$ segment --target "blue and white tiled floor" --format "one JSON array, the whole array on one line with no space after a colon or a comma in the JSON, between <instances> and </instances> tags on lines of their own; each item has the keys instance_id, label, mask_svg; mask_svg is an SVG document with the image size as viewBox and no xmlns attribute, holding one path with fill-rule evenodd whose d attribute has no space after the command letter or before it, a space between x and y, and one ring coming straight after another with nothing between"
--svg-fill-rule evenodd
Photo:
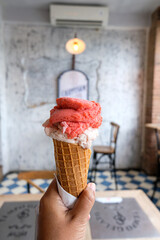
<instances>
[{"instance_id":1,"label":"blue and white tiled floor","mask_svg":"<svg viewBox=\"0 0 160 240\"><path fill-rule=\"evenodd\" d=\"M149 176L142 172L133 170L125 171L118 170L117 173L118 189L120 190L135 189L141 189L150 197L152 196L153 188L153 183L155 179L155 177ZM17 173L9 173L3 180L0 184L0 195L5 194L22 194L27 193L26 182L26 181L17 179ZM106 171L101 171L97 172L97 177L96 181L97 185L97 191L102 190L114 190L115 188L114 181L113 177L111 180L110 172ZM160 182L154 197L153 201L155 204L159 209L160 211ZM33 180L36 184L45 189L46 189L51 181L52 180L48 180L36 179L37 180ZM36 188L32 187L31 188L31 193L37 193L39 192Z\"/></svg>"}]
</instances>

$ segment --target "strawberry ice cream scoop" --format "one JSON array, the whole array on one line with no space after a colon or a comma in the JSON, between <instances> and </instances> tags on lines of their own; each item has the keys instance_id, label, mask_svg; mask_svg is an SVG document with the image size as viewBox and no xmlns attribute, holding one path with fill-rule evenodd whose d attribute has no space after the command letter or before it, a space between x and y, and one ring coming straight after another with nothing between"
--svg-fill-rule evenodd
<instances>
[{"instance_id":1,"label":"strawberry ice cream scoop","mask_svg":"<svg viewBox=\"0 0 160 240\"><path fill-rule=\"evenodd\" d=\"M81 134L87 129L91 127L92 128L97 128L101 125L102 121L101 112L101 108L100 104L93 101L84 100L80 99L64 97L63 98L59 98L55 101L57 101L57 106L54 107L50 112L50 119L46 121L43 125L45 127L51 128L52 127L57 125L55 124L60 124L60 125L62 129L63 133L67 134L67 137L70 139L74 138Z\"/></svg>"}]
</instances>

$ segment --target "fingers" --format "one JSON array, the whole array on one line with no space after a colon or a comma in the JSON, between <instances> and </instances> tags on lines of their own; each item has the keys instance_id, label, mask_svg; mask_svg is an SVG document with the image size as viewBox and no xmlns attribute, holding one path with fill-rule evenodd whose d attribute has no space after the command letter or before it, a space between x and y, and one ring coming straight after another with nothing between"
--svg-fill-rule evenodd
<instances>
[{"instance_id":1,"label":"fingers","mask_svg":"<svg viewBox=\"0 0 160 240\"><path fill-rule=\"evenodd\" d=\"M44 207L48 205L52 202L54 202L54 199L58 197L57 187L56 183L56 179L53 179L53 180L50 184L47 190L42 197L40 201L40 210L43 206Z\"/></svg>"},{"instance_id":2,"label":"fingers","mask_svg":"<svg viewBox=\"0 0 160 240\"><path fill-rule=\"evenodd\" d=\"M59 196L57 188L56 178L53 179L53 180L48 187L48 188L43 196L44 197L50 198L51 199L56 197Z\"/></svg>"},{"instance_id":3,"label":"fingers","mask_svg":"<svg viewBox=\"0 0 160 240\"><path fill-rule=\"evenodd\" d=\"M65 210L66 210L66 208L63 203L60 196L59 195L57 187L56 179L54 179L49 186L47 190L44 194L40 201L40 211L42 208L56 210L57 207L59 207Z\"/></svg>"},{"instance_id":4,"label":"fingers","mask_svg":"<svg viewBox=\"0 0 160 240\"><path fill-rule=\"evenodd\" d=\"M88 219L89 214L94 204L95 198L95 184L93 183L89 183L86 188L81 194L78 199L74 207L71 211L72 217L78 219L83 222L83 221L87 221Z\"/></svg>"}]
</instances>

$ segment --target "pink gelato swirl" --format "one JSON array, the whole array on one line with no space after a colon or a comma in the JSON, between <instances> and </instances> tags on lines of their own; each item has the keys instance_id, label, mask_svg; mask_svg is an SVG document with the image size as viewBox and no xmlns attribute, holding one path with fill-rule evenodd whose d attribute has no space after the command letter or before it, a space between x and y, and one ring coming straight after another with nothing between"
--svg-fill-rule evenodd
<instances>
[{"instance_id":1,"label":"pink gelato swirl","mask_svg":"<svg viewBox=\"0 0 160 240\"><path fill-rule=\"evenodd\" d=\"M80 99L65 97L61 98L56 99L57 105L50 112L50 118L42 125L45 127L49 127L47 128L55 127L59 123L62 128L62 132L67 134L67 138L71 139L81 134L87 129L90 127L93 128L97 128L101 125L102 121L101 112L101 108L100 104L93 101L84 100Z\"/></svg>"}]
</instances>

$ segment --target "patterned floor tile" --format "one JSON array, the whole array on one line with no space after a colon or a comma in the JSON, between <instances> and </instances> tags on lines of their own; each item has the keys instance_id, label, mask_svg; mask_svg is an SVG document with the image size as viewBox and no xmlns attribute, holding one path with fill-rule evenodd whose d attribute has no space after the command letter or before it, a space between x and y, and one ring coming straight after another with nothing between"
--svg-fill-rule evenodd
<instances>
[{"instance_id":1,"label":"patterned floor tile","mask_svg":"<svg viewBox=\"0 0 160 240\"><path fill-rule=\"evenodd\" d=\"M151 188L147 193L148 197L150 197L151 199L153 192L153 190Z\"/></svg>"},{"instance_id":2,"label":"patterned floor tile","mask_svg":"<svg viewBox=\"0 0 160 240\"><path fill-rule=\"evenodd\" d=\"M112 183L108 181L104 180L106 181L101 182L101 184L107 186L105 187L109 187Z\"/></svg>"},{"instance_id":3,"label":"patterned floor tile","mask_svg":"<svg viewBox=\"0 0 160 240\"><path fill-rule=\"evenodd\" d=\"M147 176L147 179L153 181L157 180L156 179L156 177L154 176Z\"/></svg>"},{"instance_id":4,"label":"patterned floor tile","mask_svg":"<svg viewBox=\"0 0 160 240\"><path fill-rule=\"evenodd\" d=\"M17 174L15 173L9 173L11 174L7 175L7 178L10 179L17 179Z\"/></svg>"},{"instance_id":5,"label":"patterned floor tile","mask_svg":"<svg viewBox=\"0 0 160 240\"><path fill-rule=\"evenodd\" d=\"M124 188L124 186L123 185L119 185L118 183L118 190L123 190ZM114 189L115 191L115 188Z\"/></svg>"},{"instance_id":6,"label":"patterned floor tile","mask_svg":"<svg viewBox=\"0 0 160 240\"><path fill-rule=\"evenodd\" d=\"M123 186L127 183L124 181L122 181L118 179L118 185L123 185Z\"/></svg>"},{"instance_id":7,"label":"patterned floor tile","mask_svg":"<svg viewBox=\"0 0 160 240\"><path fill-rule=\"evenodd\" d=\"M148 190L149 189L142 188L144 189L140 188L139 189L143 190L144 194L145 192L147 196Z\"/></svg>"},{"instance_id":8,"label":"patterned floor tile","mask_svg":"<svg viewBox=\"0 0 160 240\"><path fill-rule=\"evenodd\" d=\"M101 184L102 183L104 179L102 178L98 178L97 176L96 183Z\"/></svg>"},{"instance_id":9,"label":"patterned floor tile","mask_svg":"<svg viewBox=\"0 0 160 240\"><path fill-rule=\"evenodd\" d=\"M15 194L19 194L26 193L26 188L19 186L20 187L16 187L11 190L12 193Z\"/></svg>"},{"instance_id":10,"label":"patterned floor tile","mask_svg":"<svg viewBox=\"0 0 160 240\"><path fill-rule=\"evenodd\" d=\"M40 193L38 189L34 187L31 187L30 190L31 194L35 194Z\"/></svg>"},{"instance_id":11,"label":"patterned floor tile","mask_svg":"<svg viewBox=\"0 0 160 240\"><path fill-rule=\"evenodd\" d=\"M158 200L156 204L158 208L159 207L160 209L160 200Z\"/></svg>"},{"instance_id":12,"label":"patterned floor tile","mask_svg":"<svg viewBox=\"0 0 160 240\"><path fill-rule=\"evenodd\" d=\"M43 190L44 189L48 188L49 184L46 182L42 183L44 184L40 184L40 186Z\"/></svg>"},{"instance_id":13,"label":"patterned floor tile","mask_svg":"<svg viewBox=\"0 0 160 240\"><path fill-rule=\"evenodd\" d=\"M49 185L52 181L52 179L49 179L45 181L48 183Z\"/></svg>"},{"instance_id":14,"label":"patterned floor tile","mask_svg":"<svg viewBox=\"0 0 160 240\"><path fill-rule=\"evenodd\" d=\"M117 174L118 190L138 189L142 189L148 196L149 197L151 197L153 193L153 188L154 180L157 179L153 176L147 176L144 172L132 170L127 170L121 171L123 170L117 170ZM0 184L0 194L20 194L27 193L27 186L26 181L22 180L18 180L17 175L16 173L11 173L6 176ZM96 183L97 191L111 190L115 190L115 185L114 178L111 178L111 175L109 171L98 171L97 174ZM35 182L35 183L44 189L46 189L52 180L37 179L32 181ZM153 201L153 202L160 210L160 184L159 182ZM38 189L31 187L30 189L32 194L39 193Z\"/></svg>"},{"instance_id":15,"label":"patterned floor tile","mask_svg":"<svg viewBox=\"0 0 160 240\"><path fill-rule=\"evenodd\" d=\"M155 198L151 201L157 206L157 204L159 200ZM160 210L160 209L159 208L159 210Z\"/></svg>"},{"instance_id":16,"label":"patterned floor tile","mask_svg":"<svg viewBox=\"0 0 160 240\"><path fill-rule=\"evenodd\" d=\"M2 182L2 185L6 187L11 185L15 183L13 180L9 179L7 180L6 178L6 180Z\"/></svg>"},{"instance_id":17,"label":"patterned floor tile","mask_svg":"<svg viewBox=\"0 0 160 240\"><path fill-rule=\"evenodd\" d=\"M122 181L126 182L130 182L132 179L132 178L125 176L123 176L119 179Z\"/></svg>"},{"instance_id":18,"label":"patterned floor tile","mask_svg":"<svg viewBox=\"0 0 160 240\"><path fill-rule=\"evenodd\" d=\"M154 197L155 199L159 199L160 201L160 192L156 191Z\"/></svg>"},{"instance_id":19,"label":"patterned floor tile","mask_svg":"<svg viewBox=\"0 0 160 240\"><path fill-rule=\"evenodd\" d=\"M99 171L96 173L97 177L99 177L102 173L103 172Z\"/></svg>"},{"instance_id":20,"label":"patterned floor tile","mask_svg":"<svg viewBox=\"0 0 160 240\"><path fill-rule=\"evenodd\" d=\"M110 184L108 189L111 190L116 190L115 183L111 183L111 186Z\"/></svg>"},{"instance_id":21,"label":"patterned floor tile","mask_svg":"<svg viewBox=\"0 0 160 240\"><path fill-rule=\"evenodd\" d=\"M145 183L148 183L152 185L153 186L154 181L147 178L145 179Z\"/></svg>"},{"instance_id":22,"label":"patterned floor tile","mask_svg":"<svg viewBox=\"0 0 160 240\"><path fill-rule=\"evenodd\" d=\"M40 185L46 182L45 181L44 179L34 179L33 181L36 185Z\"/></svg>"},{"instance_id":23,"label":"patterned floor tile","mask_svg":"<svg viewBox=\"0 0 160 240\"><path fill-rule=\"evenodd\" d=\"M141 182L134 179L133 179L129 182L135 184L137 185L137 188L141 183Z\"/></svg>"},{"instance_id":24,"label":"patterned floor tile","mask_svg":"<svg viewBox=\"0 0 160 240\"><path fill-rule=\"evenodd\" d=\"M0 194L2 195L3 194L7 194L9 191L10 190L6 187L0 187Z\"/></svg>"},{"instance_id":25,"label":"patterned floor tile","mask_svg":"<svg viewBox=\"0 0 160 240\"><path fill-rule=\"evenodd\" d=\"M137 185L133 183L127 183L126 185L125 183L125 188L130 189L137 189Z\"/></svg>"},{"instance_id":26,"label":"patterned floor tile","mask_svg":"<svg viewBox=\"0 0 160 240\"><path fill-rule=\"evenodd\" d=\"M17 184L20 186L26 186L26 184L27 184L25 180L21 180L17 181Z\"/></svg>"},{"instance_id":27,"label":"patterned floor tile","mask_svg":"<svg viewBox=\"0 0 160 240\"><path fill-rule=\"evenodd\" d=\"M103 175L108 176L106 177L111 177L111 172L109 171L103 171ZM99 177L101 175L100 173Z\"/></svg>"},{"instance_id":28,"label":"patterned floor tile","mask_svg":"<svg viewBox=\"0 0 160 240\"><path fill-rule=\"evenodd\" d=\"M96 184L96 191L103 191L107 189L107 186L100 184Z\"/></svg>"},{"instance_id":29,"label":"patterned floor tile","mask_svg":"<svg viewBox=\"0 0 160 240\"><path fill-rule=\"evenodd\" d=\"M15 189L19 187L19 186L15 181L15 183L9 186L8 186L11 192L12 189Z\"/></svg>"},{"instance_id":30,"label":"patterned floor tile","mask_svg":"<svg viewBox=\"0 0 160 240\"><path fill-rule=\"evenodd\" d=\"M110 185L96 184L96 190L98 191L111 190L115 190L115 184L113 183L108 184Z\"/></svg>"},{"instance_id":31,"label":"patterned floor tile","mask_svg":"<svg viewBox=\"0 0 160 240\"><path fill-rule=\"evenodd\" d=\"M125 176L126 175L126 171L117 170L116 174L117 172L117 175L121 176Z\"/></svg>"},{"instance_id":32,"label":"patterned floor tile","mask_svg":"<svg viewBox=\"0 0 160 240\"><path fill-rule=\"evenodd\" d=\"M133 170L129 170L128 173L129 174L133 176L135 176L139 174L139 171Z\"/></svg>"},{"instance_id":33,"label":"patterned floor tile","mask_svg":"<svg viewBox=\"0 0 160 240\"><path fill-rule=\"evenodd\" d=\"M146 182L144 182L140 184L139 187L143 189L147 189L150 190L153 186L153 184Z\"/></svg>"},{"instance_id":34,"label":"patterned floor tile","mask_svg":"<svg viewBox=\"0 0 160 240\"><path fill-rule=\"evenodd\" d=\"M133 177L133 179L141 182L144 182L146 178L146 176L136 175L138 176Z\"/></svg>"},{"instance_id":35,"label":"patterned floor tile","mask_svg":"<svg viewBox=\"0 0 160 240\"><path fill-rule=\"evenodd\" d=\"M132 179L133 178L136 176L133 174L127 173L126 176Z\"/></svg>"},{"instance_id":36,"label":"patterned floor tile","mask_svg":"<svg viewBox=\"0 0 160 240\"><path fill-rule=\"evenodd\" d=\"M99 178L103 179L101 178L105 179L108 178L108 175L104 173L100 174L102 175L99 175Z\"/></svg>"}]
</instances>

